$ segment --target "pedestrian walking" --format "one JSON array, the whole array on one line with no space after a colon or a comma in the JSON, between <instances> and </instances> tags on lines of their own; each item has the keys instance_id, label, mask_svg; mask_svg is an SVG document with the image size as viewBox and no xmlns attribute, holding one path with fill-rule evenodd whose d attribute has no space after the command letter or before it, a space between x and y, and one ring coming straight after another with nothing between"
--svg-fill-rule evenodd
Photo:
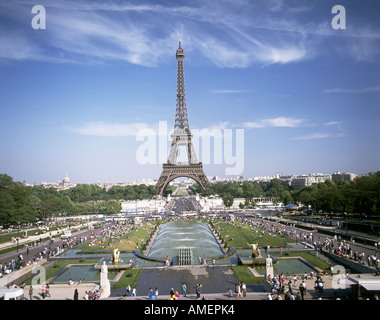
<instances>
[{"instance_id":1,"label":"pedestrian walking","mask_svg":"<svg viewBox=\"0 0 380 320\"><path fill-rule=\"evenodd\" d=\"M319 282L317 279L314 284L314 289L316 294L317 293L319 288Z\"/></svg>"},{"instance_id":2,"label":"pedestrian walking","mask_svg":"<svg viewBox=\"0 0 380 320\"><path fill-rule=\"evenodd\" d=\"M196 298L197 300L200 299L201 293L201 284L197 284L196 287Z\"/></svg>"},{"instance_id":3,"label":"pedestrian walking","mask_svg":"<svg viewBox=\"0 0 380 320\"><path fill-rule=\"evenodd\" d=\"M324 291L323 290L323 282L322 280L320 281L319 281L318 287L319 285L318 289L320 297L322 295Z\"/></svg>"},{"instance_id":4,"label":"pedestrian walking","mask_svg":"<svg viewBox=\"0 0 380 320\"><path fill-rule=\"evenodd\" d=\"M29 299L32 300L33 298L33 289L32 284L29 289L28 295L29 293Z\"/></svg>"},{"instance_id":5,"label":"pedestrian walking","mask_svg":"<svg viewBox=\"0 0 380 320\"><path fill-rule=\"evenodd\" d=\"M41 295L44 300L46 296L45 295L45 288L43 287L41 287Z\"/></svg>"},{"instance_id":6,"label":"pedestrian walking","mask_svg":"<svg viewBox=\"0 0 380 320\"><path fill-rule=\"evenodd\" d=\"M45 293L46 297L51 297L50 291L50 287L48 283L45 288Z\"/></svg>"},{"instance_id":7,"label":"pedestrian walking","mask_svg":"<svg viewBox=\"0 0 380 320\"><path fill-rule=\"evenodd\" d=\"M185 283L183 283L182 286L182 292L184 297L186 297L186 293L187 287Z\"/></svg>"},{"instance_id":8,"label":"pedestrian walking","mask_svg":"<svg viewBox=\"0 0 380 320\"><path fill-rule=\"evenodd\" d=\"M237 285L237 298L242 297L241 286L239 285Z\"/></svg>"},{"instance_id":9,"label":"pedestrian walking","mask_svg":"<svg viewBox=\"0 0 380 320\"><path fill-rule=\"evenodd\" d=\"M290 294L293 294L292 287L292 281L293 280L289 279L288 284L288 290Z\"/></svg>"},{"instance_id":10,"label":"pedestrian walking","mask_svg":"<svg viewBox=\"0 0 380 320\"><path fill-rule=\"evenodd\" d=\"M153 300L153 289L151 288L149 288L148 294L148 298L149 300Z\"/></svg>"},{"instance_id":11,"label":"pedestrian walking","mask_svg":"<svg viewBox=\"0 0 380 320\"><path fill-rule=\"evenodd\" d=\"M305 289L302 283L301 283L299 287L301 297L302 301L303 299L304 301Z\"/></svg>"},{"instance_id":12,"label":"pedestrian walking","mask_svg":"<svg viewBox=\"0 0 380 320\"><path fill-rule=\"evenodd\" d=\"M79 296L78 290L76 289L75 288L74 295L74 300L78 300Z\"/></svg>"},{"instance_id":13,"label":"pedestrian walking","mask_svg":"<svg viewBox=\"0 0 380 320\"><path fill-rule=\"evenodd\" d=\"M158 295L159 293L158 288L155 288L155 299L158 300Z\"/></svg>"},{"instance_id":14,"label":"pedestrian walking","mask_svg":"<svg viewBox=\"0 0 380 320\"><path fill-rule=\"evenodd\" d=\"M246 297L247 290L246 289L246 285L243 281L241 285L242 291L243 298L244 297Z\"/></svg>"}]
</instances>

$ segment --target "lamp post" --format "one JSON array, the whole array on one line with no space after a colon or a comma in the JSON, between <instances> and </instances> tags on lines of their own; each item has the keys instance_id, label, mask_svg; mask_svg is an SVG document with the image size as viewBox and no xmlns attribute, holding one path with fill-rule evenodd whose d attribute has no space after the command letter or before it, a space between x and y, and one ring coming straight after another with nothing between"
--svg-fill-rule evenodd
<instances>
[{"instance_id":1,"label":"lamp post","mask_svg":"<svg viewBox=\"0 0 380 320\"><path fill-rule=\"evenodd\" d=\"M347 242L348 240L348 231L347 218L347 214L348 213L344 212L345 220L345 224L346 236Z\"/></svg>"},{"instance_id":2,"label":"lamp post","mask_svg":"<svg viewBox=\"0 0 380 320\"><path fill-rule=\"evenodd\" d=\"M18 221L17 225L18 223L18 235L16 240L17 242L17 251L18 253L19 245L20 231L20 224Z\"/></svg>"}]
</instances>

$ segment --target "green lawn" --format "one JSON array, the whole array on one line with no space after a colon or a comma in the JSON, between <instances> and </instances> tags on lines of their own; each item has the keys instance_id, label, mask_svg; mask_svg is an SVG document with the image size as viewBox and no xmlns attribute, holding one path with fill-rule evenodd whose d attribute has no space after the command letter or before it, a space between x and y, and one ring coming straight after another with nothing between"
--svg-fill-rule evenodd
<instances>
[{"instance_id":1,"label":"green lawn","mask_svg":"<svg viewBox=\"0 0 380 320\"><path fill-rule=\"evenodd\" d=\"M260 246L268 246L266 245L275 246L283 246L287 243L294 242L294 240L284 237L277 235L271 235L266 231L256 227L256 231L253 231L250 226L246 224L238 222L234 222L232 226L226 222L222 220L220 220L213 223L218 227L220 232L231 247L239 247L246 246L249 244L256 243ZM260 233L261 230L264 233Z\"/></svg>"},{"instance_id":2,"label":"green lawn","mask_svg":"<svg viewBox=\"0 0 380 320\"><path fill-rule=\"evenodd\" d=\"M232 266L231 268L235 275L238 281L243 282L247 284L263 284L264 278L262 277L255 277L246 265L240 265L236 266Z\"/></svg>"},{"instance_id":3,"label":"green lawn","mask_svg":"<svg viewBox=\"0 0 380 320\"><path fill-rule=\"evenodd\" d=\"M118 239L113 239L107 238L104 242L100 243L99 241L93 246L89 246L89 242L84 243L76 247L76 249L87 251L111 251L116 248L120 250L135 250L141 246L146 240L150 234L153 230L154 226L150 224L148 224L138 228L138 230L133 230L127 233Z\"/></svg>"},{"instance_id":4,"label":"green lawn","mask_svg":"<svg viewBox=\"0 0 380 320\"><path fill-rule=\"evenodd\" d=\"M179 188L176 194L178 196L188 196L188 192L186 188Z\"/></svg>"},{"instance_id":5,"label":"green lawn","mask_svg":"<svg viewBox=\"0 0 380 320\"><path fill-rule=\"evenodd\" d=\"M111 287L114 289L119 288L125 288L129 285L130 285L132 289L135 285L136 286L140 276L142 272L142 269L141 269L129 268L131 269L126 269L125 271L119 280L119 281L111 283Z\"/></svg>"}]
</instances>

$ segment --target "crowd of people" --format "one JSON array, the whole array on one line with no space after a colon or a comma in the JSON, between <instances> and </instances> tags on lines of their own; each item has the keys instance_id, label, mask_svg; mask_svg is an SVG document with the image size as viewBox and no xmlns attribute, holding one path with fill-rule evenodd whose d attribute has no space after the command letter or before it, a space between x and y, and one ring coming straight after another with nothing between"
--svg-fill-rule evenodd
<instances>
[{"instance_id":1,"label":"crowd of people","mask_svg":"<svg viewBox=\"0 0 380 320\"><path fill-rule=\"evenodd\" d=\"M268 275L268 281L272 283L272 290L267 296L267 300L305 300L305 296L307 292L307 285L306 280L314 280L314 289L318 299L321 299L324 292L324 282L323 277L325 273L315 275L313 271L311 271L310 274L306 273L301 277L295 274L291 276L285 274L281 274L276 277L276 274L272 277Z\"/></svg>"},{"instance_id":2,"label":"crowd of people","mask_svg":"<svg viewBox=\"0 0 380 320\"><path fill-rule=\"evenodd\" d=\"M178 291L173 288L170 289L169 294L169 300L178 300L181 296L182 293L183 298L184 297L188 297L188 285L184 282L181 286L181 295ZM132 288L129 284L126 288L126 293L120 297L122 298L120 299L126 299L129 297L136 297L137 295L137 288L136 286ZM197 283L195 289L195 296L196 300L205 300L206 298L204 294L202 294L203 289L203 285L199 283ZM157 287L156 286L154 290L151 286L148 290L148 300L160 300L159 297L159 291Z\"/></svg>"},{"instance_id":3,"label":"crowd of people","mask_svg":"<svg viewBox=\"0 0 380 320\"><path fill-rule=\"evenodd\" d=\"M120 221L118 222L113 222L108 224L101 229L101 232L96 235L90 236L90 241L89 246L98 246L101 248L111 248L115 247L116 241L123 239L129 239L128 234L132 231L139 231L139 225L133 225L125 221ZM142 238L140 241L140 245L142 245L144 241ZM137 246L136 250L138 248L138 244Z\"/></svg>"},{"instance_id":4,"label":"crowd of people","mask_svg":"<svg viewBox=\"0 0 380 320\"><path fill-rule=\"evenodd\" d=\"M92 291L85 291L84 300L99 300L101 299L101 295L102 291L101 289L96 289ZM76 295L77 289L75 289L76 291L74 291L74 300L79 300L79 297L77 296Z\"/></svg>"},{"instance_id":5,"label":"crowd of people","mask_svg":"<svg viewBox=\"0 0 380 320\"><path fill-rule=\"evenodd\" d=\"M63 240L62 243L55 247L52 247L53 241L49 240L49 246L44 245L40 240L32 244L32 247L39 246L40 250L32 256L30 256L30 247L27 243L24 247L26 251L24 256L23 254L19 253L16 258L13 258L6 262L0 262L0 277L5 276L10 273L25 267L32 265L37 265L39 261L43 259L47 259L50 257L56 256L60 254L67 249L68 249L87 240L86 237L74 237L67 239Z\"/></svg>"},{"instance_id":6,"label":"crowd of people","mask_svg":"<svg viewBox=\"0 0 380 320\"><path fill-rule=\"evenodd\" d=\"M106 227L102 228L100 235L93 232L88 236L76 236L65 239L57 246L53 246L54 240L50 233L50 238L47 242L43 243L41 239L33 241L27 244L24 244L23 249L24 254L19 253L17 257L4 262L0 262L0 278L29 265L37 265L40 260L59 255L66 250L72 248L75 246L90 240L90 246L105 242L107 239L111 239L109 246L112 246L111 242L118 239L137 227L123 224L113 223ZM40 250L32 256L30 256L30 250L38 246Z\"/></svg>"},{"instance_id":7,"label":"crowd of people","mask_svg":"<svg viewBox=\"0 0 380 320\"><path fill-rule=\"evenodd\" d=\"M263 220L250 220L250 224L253 230L260 228L262 233L265 231L270 235L278 234L295 240L297 243L301 241L305 243L305 246L310 245L315 248L316 256L320 253L327 252L332 253L337 255L371 267L375 267L377 271L377 274L380 274L380 259L377 253L377 244L375 245L375 249L372 254L366 254L364 250L360 251L353 249L351 244L347 240L342 240L340 236L336 235L330 237L326 237L322 242L319 235L317 239L314 233L309 231L303 231L290 226L286 226L278 223L273 224Z\"/></svg>"},{"instance_id":8,"label":"crowd of people","mask_svg":"<svg viewBox=\"0 0 380 320\"><path fill-rule=\"evenodd\" d=\"M243 282L239 282L235 284L235 292L231 291L233 290L229 288L228 287L227 292L228 299L235 297L237 298L241 298L246 297L247 292L247 288L245 283Z\"/></svg>"},{"instance_id":9,"label":"crowd of people","mask_svg":"<svg viewBox=\"0 0 380 320\"><path fill-rule=\"evenodd\" d=\"M361 251L354 250L348 242L338 240L337 236L333 236L335 237L325 239L321 246L322 250L333 253L342 257L353 260L362 264L367 265L371 267L375 267L378 271L380 268L380 258L378 258L376 251L371 254L366 255L365 251ZM335 248L335 243L337 245Z\"/></svg>"}]
</instances>

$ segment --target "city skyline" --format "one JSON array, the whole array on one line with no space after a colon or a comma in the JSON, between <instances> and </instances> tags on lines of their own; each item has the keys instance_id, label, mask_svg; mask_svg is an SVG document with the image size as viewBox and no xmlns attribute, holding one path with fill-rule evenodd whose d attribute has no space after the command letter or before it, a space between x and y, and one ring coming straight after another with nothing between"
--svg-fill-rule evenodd
<instances>
[{"instance_id":1,"label":"city skyline","mask_svg":"<svg viewBox=\"0 0 380 320\"><path fill-rule=\"evenodd\" d=\"M136 139L137 132L147 129L157 132L160 122L167 121L168 131L174 128L176 81L176 52L179 36L185 53L184 68L190 130L244 130L244 177L271 176L277 171L288 175L317 172L333 173L337 171L364 174L379 170L380 148L379 96L380 92L380 22L377 14L380 4L375 1L339 1L346 11L346 29L333 29L332 24L334 3L330 1L275 0L267 1L128 1L121 3L117 1L38 1L46 10L46 29L33 29L31 22L35 14L29 1L19 0L0 3L0 82L1 110L0 125L0 173L8 174L15 180L35 184L60 180L66 172L77 183L90 183L98 181L127 181L159 177L163 164L141 164L136 159L136 152L143 142ZM224 160L222 164L204 164L205 175L226 177L225 168L231 166Z\"/></svg>"},{"instance_id":2,"label":"city skyline","mask_svg":"<svg viewBox=\"0 0 380 320\"><path fill-rule=\"evenodd\" d=\"M373 174L373 172L358 174L351 172L343 172L338 171L331 173L324 173L320 172L310 173L298 173L290 175L277 172L271 175L246 177L240 176L228 176L224 177L214 176L206 176L213 183L217 182L238 181L256 181L267 182L273 179L291 179L305 177L325 177L330 176L329 180L332 180L333 175L348 175L353 176L347 181L353 181L357 177ZM129 180L107 181L96 181L88 182L76 181L74 176L73 181L67 172L64 178L53 181L42 181L38 183L28 183L25 181L19 181L27 184L28 185L46 185L44 186L55 185L57 186L65 183L72 186L80 184L121 185L126 184L126 185L135 184L155 184L157 177L151 177ZM195 185L196 182L192 179L187 177L180 177L170 181L175 183L192 181Z\"/></svg>"}]
</instances>

